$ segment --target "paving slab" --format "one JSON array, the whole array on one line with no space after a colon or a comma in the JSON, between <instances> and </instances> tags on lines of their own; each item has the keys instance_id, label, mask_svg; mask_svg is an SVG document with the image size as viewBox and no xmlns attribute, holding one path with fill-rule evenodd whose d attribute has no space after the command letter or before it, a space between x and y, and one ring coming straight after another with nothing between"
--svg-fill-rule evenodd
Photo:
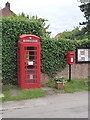
<instances>
[{"instance_id":1,"label":"paving slab","mask_svg":"<svg viewBox=\"0 0 90 120\"><path fill-rule=\"evenodd\" d=\"M11 89L9 90L10 92L10 96L17 96L18 92L18 90L16 89Z\"/></svg>"}]
</instances>

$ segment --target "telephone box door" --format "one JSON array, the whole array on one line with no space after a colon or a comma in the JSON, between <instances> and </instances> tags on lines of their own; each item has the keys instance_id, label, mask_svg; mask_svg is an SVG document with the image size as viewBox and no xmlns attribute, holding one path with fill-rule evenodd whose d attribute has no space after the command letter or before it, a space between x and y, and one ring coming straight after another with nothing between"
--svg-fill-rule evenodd
<instances>
[{"instance_id":1,"label":"telephone box door","mask_svg":"<svg viewBox=\"0 0 90 120\"><path fill-rule=\"evenodd\" d=\"M27 88L35 88L40 87L40 76L39 78L40 74L40 58L39 49L39 45L35 45L31 46L30 45L26 46L24 44L23 48L24 46L24 64L25 68L24 79L25 77L24 81L25 79L24 84L25 82L24 87Z\"/></svg>"},{"instance_id":2,"label":"telephone box door","mask_svg":"<svg viewBox=\"0 0 90 120\"><path fill-rule=\"evenodd\" d=\"M32 46L28 45L30 46L25 46L24 44L24 59L25 73L25 85L28 89L28 87L34 88L32 87L36 88L34 87L39 87L40 82L39 80L40 78L39 79L40 74L40 70L39 63L40 65L39 54L39 46L38 45L34 46L36 45Z\"/></svg>"}]
</instances>

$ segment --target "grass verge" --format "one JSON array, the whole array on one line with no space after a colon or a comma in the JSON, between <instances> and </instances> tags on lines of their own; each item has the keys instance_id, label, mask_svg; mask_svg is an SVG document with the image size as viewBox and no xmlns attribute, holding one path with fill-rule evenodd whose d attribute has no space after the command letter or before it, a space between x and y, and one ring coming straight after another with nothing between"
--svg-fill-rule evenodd
<instances>
[{"instance_id":1,"label":"grass verge","mask_svg":"<svg viewBox=\"0 0 90 120\"><path fill-rule=\"evenodd\" d=\"M28 99L41 97L45 97L45 93L41 88L29 89L22 89L17 86L13 85L4 85L2 89L2 93L3 93L5 97L2 98L2 102L5 101L11 101L15 100L13 101L18 100L23 100ZM16 90L17 92L15 96L11 96L10 91L13 91L11 90Z\"/></svg>"},{"instance_id":2,"label":"grass verge","mask_svg":"<svg viewBox=\"0 0 90 120\"><path fill-rule=\"evenodd\" d=\"M80 91L84 91L89 89L90 91L90 87L88 87L88 85L84 82L87 81L88 81L88 79L81 79L77 80L72 80L69 82L68 82L65 84L63 93L71 93ZM49 81L46 85L49 87L55 88L55 81ZM59 92L61 90L57 90L55 89L56 92ZM90 81L90 80L89 80L89 81Z\"/></svg>"},{"instance_id":3,"label":"grass verge","mask_svg":"<svg viewBox=\"0 0 90 120\"><path fill-rule=\"evenodd\" d=\"M2 89L2 93L3 93L5 97L2 98L2 102L7 101L9 101L22 100L34 98L45 97L45 93L41 88L29 89L22 89L17 86L13 85L3 85ZM78 80L71 80L71 81L66 83L64 87L64 90L57 90L55 87L55 81L50 81L46 84L42 86L45 87L45 86L49 87L54 88L54 91L57 93L71 93L81 91L90 90L90 86L89 88L88 85L84 82L86 81L90 81L90 78L89 80L87 79L82 79ZM16 95L14 96L12 96L10 91L14 91L12 90L16 90Z\"/></svg>"}]
</instances>

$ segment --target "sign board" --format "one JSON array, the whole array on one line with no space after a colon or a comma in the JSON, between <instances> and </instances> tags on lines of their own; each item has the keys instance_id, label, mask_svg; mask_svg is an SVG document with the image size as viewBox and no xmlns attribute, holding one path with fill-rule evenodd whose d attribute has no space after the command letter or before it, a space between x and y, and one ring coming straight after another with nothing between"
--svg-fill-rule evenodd
<instances>
[{"instance_id":1,"label":"sign board","mask_svg":"<svg viewBox=\"0 0 90 120\"><path fill-rule=\"evenodd\" d=\"M30 79L33 79L33 75L30 75Z\"/></svg>"},{"instance_id":2,"label":"sign board","mask_svg":"<svg viewBox=\"0 0 90 120\"><path fill-rule=\"evenodd\" d=\"M28 61L28 65L33 65L33 61Z\"/></svg>"},{"instance_id":3,"label":"sign board","mask_svg":"<svg viewBox=\"0 0 90 120\"><path fill-rule=\"evenodd\" d=\"M90 47L78 47L76 50L76 63L90 63Z\"/></svg>"},{"instance_id":4,"label":"sign board","mask_svg":"<svg viewBox=\"0 0 90 120\"><path fill-rule=\"evenodd\" d=\"M71 62L73 62L73 58L71 58Z\"/></svg>"},{"instance_id":5,"label":"sign board","mask_svg":"<svg viewBox=\"0 0 90 120\"><path fill-rule=\"evenodd\" d=\"M37 42L37 40L23 40L23 42Z\"/></svg>"}]
</instances>

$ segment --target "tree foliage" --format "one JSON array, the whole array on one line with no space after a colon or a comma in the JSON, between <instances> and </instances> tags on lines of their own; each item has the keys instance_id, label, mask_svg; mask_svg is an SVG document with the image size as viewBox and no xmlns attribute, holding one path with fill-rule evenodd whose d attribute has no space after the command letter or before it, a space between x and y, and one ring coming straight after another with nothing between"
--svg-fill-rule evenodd
<instances>
[{"instance_id":1,"label":"tree foliage","mask_svg":"<svg viewBox=\"0 0 90 120\"><path fill-rule=\"evenodd\" d=\"M81 11L84 13L84 18L85 16L86 20L87 21L80 23L80 25L84 25L85 26L83 30L84 34L85 34L89 37L87 38L90 39L90 2L88 3L83 3L83 4L79 6Z\"/></svg>"},{"instance_id":2,"label":"tree foliage","mask_svg":"<svg viewBox=\"0 0 90 120\"><path fill-rule=\"evenodd\" d=\"M62 38L74 40L77 40L88 39L86 38L90 39L90 3L84 4L86 3L83 4L79 6L81 11L84 13L84 17L86 18L86 21L79 24L84 26L82 28L80 31L79 27L75 27L72 31L64 31L63 33L59 33L61 39Z\"/></svg>"},{"instance_id":3,"label":"tree foliage","mask_svg":"<svg viewBox=\"0 0 90 120\"><path fill-rule=\"evenodd\" d=\"M40 23L41 23L42 29L43 27L42 31L44 35L43 37L50 37L51 32L48 31L48 29L50 25L47 25L47 21L49 20L42 18L38 18L38 16L33 16L25 15L25 13L23 11L20 15L19 13L19 17L25 18L29 18L27 19L37 21Z\"/></svg>"},{"instance_id":4,"label":"tree foliage","mask_svg":"<svg viewBox=\"0 0 90 120\"><path fill-rule=\"evenodd\" d=\"M81 40L86 38L86 37L83 31L84 28L80 30L80 27L73 27L75 28L71 31L64 31L63 33L59 33L61 39L62 38L74 40Z\"/></svg>"}]
</instances>

